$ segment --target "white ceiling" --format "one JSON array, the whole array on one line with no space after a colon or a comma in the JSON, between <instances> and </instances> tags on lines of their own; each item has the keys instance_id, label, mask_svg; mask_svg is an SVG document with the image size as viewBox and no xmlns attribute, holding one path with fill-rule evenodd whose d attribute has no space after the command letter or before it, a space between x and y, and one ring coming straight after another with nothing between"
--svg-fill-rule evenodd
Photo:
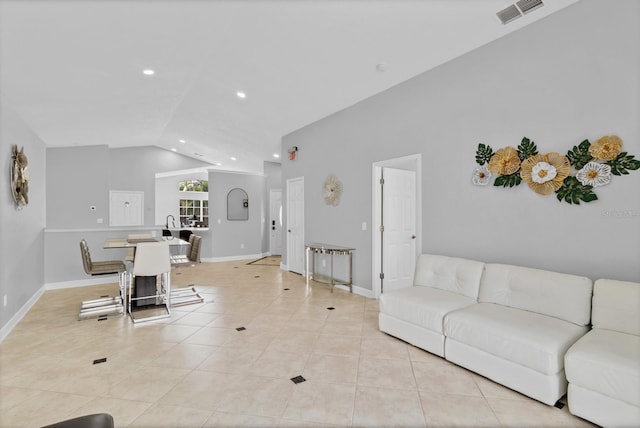
<instances>
[{"instance_id":1,"label":"white ceiling","mask_svg":"<svg viewBox=\"0 0 640 428\"><path fill-rule=\"evenodd\" d=\"M504 26L494 14L516 0L222 0L0 0L0 97L51 147L82 145L106 145L117 147L156 145L232 170L262 171L264 161L277 161L282 136L364 99L568 6L578 0L544 0L544 6ZM144 76L141 70L154 68L156 75ZM247 99L238 99L236 91L245 91ZM377 64L383 64L386 71L377 71Z\"/></svg>"}]
</instances>

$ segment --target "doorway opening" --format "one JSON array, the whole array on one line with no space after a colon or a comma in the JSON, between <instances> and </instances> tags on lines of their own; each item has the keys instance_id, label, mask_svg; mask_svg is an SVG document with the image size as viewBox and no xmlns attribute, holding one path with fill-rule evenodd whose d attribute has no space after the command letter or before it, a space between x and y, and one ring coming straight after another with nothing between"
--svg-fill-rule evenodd
<instances>
[{"instance_id":1,"label":"doorway opening","mask_svg":"<svg viewBox=\"0 0 640 428\"><path fill-rule=\"evenodd\" d=\"M372 289L374 297L378 298L385 290L385 282L397 289L412 283L417 256L422 253L422 193L421 189L422 175L421 153L403 157L390 159L373 163L372 168L372 187L373 191L372 204ZM396 185L383 187L382 181L385 168L409 172L414 174L400 174L401 180L405 180L412 175L412 183L408 183L414 188L411 192L404 191L400 181L395 180ZM397 200L402 197L407 200L406 205L395 207L401 211L389 214L390 200ZM404 262L399 269L394 269L390 272L383 271L390 262ZM385 241L386 234L384 230L396 232L396 236ZM416 193L412 203L408 198L408 193ZM403 244L398 239L403 236L409 241ZM413 220L414 233L407 229ZM403 251L403 255L399 256L395 251ZM385 211L389 218L383 219ZM394 248L394 253L390 254L390 248Z\"/></svg>"}]
</instances>

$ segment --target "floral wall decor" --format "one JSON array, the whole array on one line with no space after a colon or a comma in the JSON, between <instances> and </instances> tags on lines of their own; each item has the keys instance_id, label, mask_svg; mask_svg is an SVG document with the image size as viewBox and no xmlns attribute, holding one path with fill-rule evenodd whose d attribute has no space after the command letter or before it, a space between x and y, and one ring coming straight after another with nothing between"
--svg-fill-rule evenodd
<instances>
[{"instance_id":1,"label":"floral wall decor","mask_svg":"<svg viewBox=\"0 0 640 428\"><path fill-rule=\"evenodd\" d=\"M29 180L28 159L24 152L24 146L19 151L17 145L13 145L11 160L11 185L12 195L17 207L20 209L24 206L28 204Z\"/></svg>"},{"instance_id":2,"label":"floral wall decor","mask_svg":"<svg viewBox=\"0 0 640 428\"><path fill-rule=\"evenodd\" d=\"M629 171L640 169L640 161L622 150L622 141L617 135L602 137L592 143L587 139L569 150L565 155L555 152L540 154L535 143L525 136L516 148L509 146L494 151L489 145L479 144L476 153L477 164L472 177L473 184L483 186L488 184L495 175L494 186L509 188L519 186L524 180L532 190L541 195L548 195L555 193L558 200L577 205L582 201L587 203L598 199L593 189L610 183L613 175L618 176L629 174Z\"/></svg>"},{"instance_id":3,"label":"floral wall decor","mask_svg":"<svg viewBox=\"0 0 640 428\"><path fill-rule=\"evenodd\" d=\"M343 187L342 183L335 175L331 174L325 180L323 187L323 197L327 205L331 205L336 206L340 203L340 198L342 193Z\"/></svg>"}]
</instances>

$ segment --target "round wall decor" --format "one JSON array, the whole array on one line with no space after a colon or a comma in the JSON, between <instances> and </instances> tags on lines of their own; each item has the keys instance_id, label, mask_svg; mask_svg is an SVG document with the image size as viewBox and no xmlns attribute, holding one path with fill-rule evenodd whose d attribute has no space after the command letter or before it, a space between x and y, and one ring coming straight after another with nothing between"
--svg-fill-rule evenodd
<instances>
[{"instance_id":1,"label":"round wall decor","mask_svg":"<svg viewBox=\"0 0 640 428\"><path fill-rule=\"evenodd\" d=\"M323 196L326 204L336 206L340 203L340 198L343 190L343 186L340 180L334 175L329 175L325 180L323 190Z\"/></svg>"}]
</instances>

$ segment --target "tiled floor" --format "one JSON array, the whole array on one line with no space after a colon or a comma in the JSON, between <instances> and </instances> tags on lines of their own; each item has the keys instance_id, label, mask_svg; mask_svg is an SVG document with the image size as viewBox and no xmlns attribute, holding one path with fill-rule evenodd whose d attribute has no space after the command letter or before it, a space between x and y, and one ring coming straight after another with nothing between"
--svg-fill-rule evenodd
<instances>
[{"instance_id":1,"label":"tiled floor","mask_svg":"<svg viewBox=\"0 0 640 428\"><path fill-rule=\"evenodd\" d=\"M0 427L35 427L86 414L101 412L112 413L118 427L333 427L438 427L442 426L521 427L587 427L592 425L562 410L546 406L380 332L377 326L377 301L339 290L331 294L326 285L313 283L308 289L302 277L269 265L242 262L204 263L196 267L176 269L172 274L173 288L193 284L205 295L207 303L174 308L171 319L135 325L126 317L110 317L105 321L89 320L77 321L79 301L118 291L116 285L95 286L46 292L11 334L0 345ZM307 381L295 385L290 379L301 374ZM106 357L107 362L93 365L93 360Z\"/></svg>"}]
</instances>

